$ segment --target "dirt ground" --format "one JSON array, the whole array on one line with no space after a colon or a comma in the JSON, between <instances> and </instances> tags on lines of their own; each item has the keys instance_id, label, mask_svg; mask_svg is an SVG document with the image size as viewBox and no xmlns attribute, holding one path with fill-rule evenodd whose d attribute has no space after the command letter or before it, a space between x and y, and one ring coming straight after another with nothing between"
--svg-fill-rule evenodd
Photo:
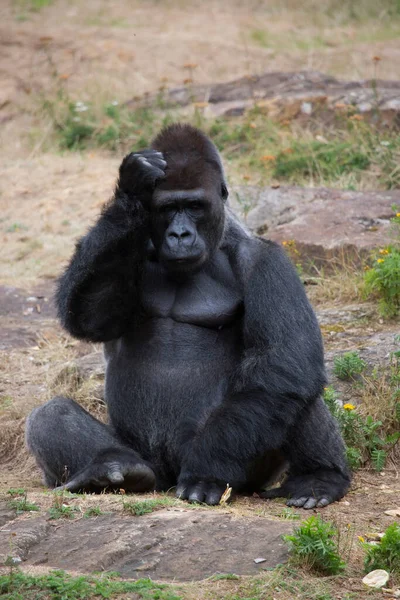
<instances>
[{"instance_id":1,"label":"dirt ground","mask_svg":"<svg viewBox=\"0 0 400 600\"><path fill-rule=\"evenodd\" d=\"M399 21L366 20L356 24L343 18L339 9L333 19L287 2L288 10L281 9L277 3L212 1L198 3L171 1L130 2L97 0L55 1L37 12L31 10L28 2L4 1L0 4L0 146L2 154L0 169L0 311L2 322L0 337L0 495L12 487L22 487L46 510L50 502L43 489L38 471L23 447L24 419L33 407L47 400L60 386L73 391L74 381L57 379L69 362L96 349L93 345L75 341L63 332L56 321L52 297L55 281L72 252L74 244L94 220L104 202L111 196L120 157L97 152L60 155L46 146L47 128L38 130L37 99L55 88L60 77L75 100L92 97L128 99L142 93L156 91L161 85L180 86L190 73L196 82L225 81L241 76L271 70L292 71L311 68L343 78L368 78L376 75L373 56L379 56L379 78L398 79L400 62ZM392 462L382 474L360 471L347 498L322 511L350 533L351 574L344 588L363 598L359 587L361 556L356 537L382 532L394 519L383 513L399 506L400 488L398 465ZM253 498L241 498L227 509L235 514L277 518L284 505ZM329 327L324 332L327 348L346 349L355 343L350 330L331 340ZM96 414L105 415L97 390L91 387L85 402ZM390 330L394 337L399 324L386 326L375 317L370 332Z\"/></svg>"}]
</instances>

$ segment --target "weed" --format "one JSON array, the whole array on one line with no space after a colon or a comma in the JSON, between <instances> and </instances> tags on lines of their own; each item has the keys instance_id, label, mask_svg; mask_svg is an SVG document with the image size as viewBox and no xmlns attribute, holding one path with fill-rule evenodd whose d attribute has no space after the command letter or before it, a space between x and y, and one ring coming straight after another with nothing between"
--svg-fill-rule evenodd
<instances>
[{"instance_id":1,"label":"weed","mask_svg":"<svg viewBox=\"0 0 400 600\"><path fill-rule=\"evenodd\" d=\"M176 595L172 588L166 585L153 583L150 579L143 579L132 582L124 581L115 579L114 575L104 574L98 577L88 576L82 576L74 577L62 571L54 571L45 575L37 576L29 575L19 571L0 576L0 596L14 600L35 600L39 598L59 598L65 600L87 600L100 597L105 598L119 597L123 594L133 593L133 596L147 600L181 600L180 596Z\"/></svg>"},{"instance_id":2,"label":"weed","mask_svg":"<svg viewBox=\"0 0 400 600\"><path fill-rule=\"evenodd\" d=\"M77 512L79 512L79 508L66 504L66 495L64 490L53 492L53 504L49 511L49 518L52 520L63 518L66 519L70 519L74 518Z\"/></svg>"},{"instance_id":3,"label":"weed","mask_svg":"<svg viewBox=\"0 0 400 600\"><path fill-rule=\"evenodd\" d=\"M396 216L390 220L393 228L397 235L397 242L379 250L379 253L375 256L372 268L368 269L365 274L365 294L368 296L376 296L379 300L379 309L382 316L390 318L397 316L400 312L400 212L396 212Z\"/></svg>"},{"instance_id":4,"label":"weed","mask_svg":"<svg viewBox=\"0 0 400 600\"><path fill-rule=\"evenodd\" d=\"M0 411L3 410L4 410L12 406L13 404L13 400L11 396L7 395L0 397Z\"/></svg>"},{"instance_id":5,"label":"weed","mask_svg":"<svg viewBox=\"0 0 400 600\"><path fill-rule=\"evenodd\" d=\"M366 366L366 364L360 357L358 352L354 351L352 352L347 352L340 356L336 356L334 359L334 373L339 379L346 380L354 378L358 374L362 373Z\"/></svg>"},{"instance_id":6,"label":"weed","mask_svg":"<svg viewBox=\"0 0 400 600\"><path fill-rule=\"evenodd\" d=\"M240 580L240 578L238 575L230 573L225 574L221 573L219 573L209 577L210 582L211 581L232 580Z\"/></svg>"},{"instance_id":7,"label":"weed","mask_svg":"<svg viewBox=\"0 0 400 600\"><path fill-rule=\"evenodd\" d=\"M27 492L23 489L10 488L7 493L13 498L9 502L10 507L16 510L18 515L24 512L40 511L40 507L35 503L29 502L27 499Z\"/></svg>"},{"instance_id":8,"label":"weed","mask_svg":"<svg viewBox=\"0 0 400 600\"><path fill-rule=\"evenodd\" d=\"M300 514L295 512L292 508L288 507L284 507L278 516L283 519L292 520L299 520L300 518Z\"/></svg>"},{"instance_id":9,"label":"weed","mask_svg":"<svg viewBox=\"0 0 400 600\"><path fill-rule=\"evenodd\" d=\"M362 544L366 552L364 563L365 571L369 572L376 569L385 569L400 576L400 525L395 522L387 528L381 540L377 545L365 542Z\"/></svg>"},{"instance_id":10,"label":"weed","mask_svg":"<svg viewBox=\"0 0 400 600\"><path fill-rule=\"evenodd\" d=\"M163 497L157 498L152 498L139 501L133 501L123 500L123 510L128 513L135 516L141 516L152 512L160 508L173 505L175 501L171 498L167 496Z\"/></svg>"},{"instance_id":11,"label":"weed","mask_svg":"<svg viewBox=\"0 0 400 600\"><path fill-rule=\"evenodd\" d=\"M96 516L99 516L103 514L103 512L99 506L95 506L87 509L84 514L84 518L88 518Z\"/></svg>"},{"instance_id":12,"label":"weed","mask_svg":"<svg viewBox=\"0 0 400 600\"><path fill-rule=\"evenodd\" d=\"M324 400L333 415L338 421L346 447L347 460L350 468L355 469L370 461L372 465L378 472L383 470L387 457L400 438L400 433L396 427L393 433L390 432L391 427L387 427L385 432L382 421L374 419L371 415L363 416L354 405L347 403L342 406L333 387L327 387L324 391ZM393 411L393 423L397 418L397 403Z\"/></svg>"},{"instance_id":13,"label":"weed","mask_svg":"<svg viewBox=\"0 0 400 600\"><path fill-rule=\"evenodd\" d=\"M344 561L340 558L336 540L338 532L333 523L324 521L319 515L309 518L293 531L295 532L291 535L286 535L282 537L289 545L294 559L299 563L315 571L327 574L337 574L344 570L345 566Z\"/></svg>"}]
</instances>

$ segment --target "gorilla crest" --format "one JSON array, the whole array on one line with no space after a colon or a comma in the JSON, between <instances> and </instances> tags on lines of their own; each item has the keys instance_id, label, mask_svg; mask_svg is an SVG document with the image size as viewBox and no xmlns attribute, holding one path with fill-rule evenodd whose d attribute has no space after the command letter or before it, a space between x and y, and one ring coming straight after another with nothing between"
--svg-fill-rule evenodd
<instances>
[{"instance_id":1,"label":"gorilla crest","mask_svg":"<svg viewBox=\"0 0 400 600\"><path fill-rule=\"evenodd\" d=\"M279 245L251 235L226 207L228 192L220 156L214 144L200 131L188 125L175 124L161 131L149 149L127 155L121 163L115 194L91 230L78 242L76 250L58 285L57 300L59 319L66 330L76 338L103 343L106 363L105 393L109 418L107 425L96 420L72 399L57 397L32 412L27 423L27 444L44 474L45 483L51 487L62 485L65 489L97 491L122 487L128 491L166 490L174 486L180 498L217 505L228 483L236 492L258 492L264 498L287 497L289 505L306 508L321 507L341 498L348 489L350 480L338 427L321 398L325 377L322 340L316 318L294 268ZM281 487L263 491L285 471L287 476Z\"/></svg>"}]
</instances>

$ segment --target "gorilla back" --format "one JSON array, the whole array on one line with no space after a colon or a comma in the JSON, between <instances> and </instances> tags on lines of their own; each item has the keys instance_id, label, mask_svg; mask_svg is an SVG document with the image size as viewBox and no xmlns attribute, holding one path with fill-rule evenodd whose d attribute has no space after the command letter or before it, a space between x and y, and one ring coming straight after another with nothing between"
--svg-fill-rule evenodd
<instances>
[{"instance_id":1,"label":"gorilla back","mask_svg":"<svg viewBox=\"0 0 400 600\"><path fill-rule=\"evenodd\" d=\"M110 424L99 423L71 399L57 398L32 412L27 424L27 444L42 469L48 486L63 484L70 490L122 487L132 491L177 487L178 497L217 504L227 484L238 490L260 491L286 467L288 476L282 486L260 494L264 497L288 496L288 505L310 507L323 506L344 496L350 481L338 428L320 397L325 381L322 343L317 321L296 273L280 247L250 235L226 208L227 189L221 161L214 144L198 130L178 123L160 132L149 150L130 154L123 160L114 197L89 233L79 242L71 262L60 279L57 298L60 319L64 327L75 337L104 343L106 362L106 397Z\"/></svg>"}]
</instances>

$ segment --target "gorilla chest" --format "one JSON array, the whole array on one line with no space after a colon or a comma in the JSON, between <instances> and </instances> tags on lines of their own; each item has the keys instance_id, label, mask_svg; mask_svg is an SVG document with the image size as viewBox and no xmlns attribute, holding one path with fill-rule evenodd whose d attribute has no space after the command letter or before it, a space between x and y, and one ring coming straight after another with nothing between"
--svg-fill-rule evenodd
<instances>
[{"instance_id":1,"label":"gorilla chest","mask_svg":"<svg viewBox=\"0 0 400 600\"><path fill-rule=\"evenodd\" d=\"M142 305L145 312L150 318L162 318L171 319L177 323L182 323L211 328L219 328L232 323L242 310L242 299L233 273L227 261L220 258L217 265L213 264L210 268L191 275L184 279L177 281L172 278L156 263L147 263L142 289Z\"/></svg>"}]
</instances>

